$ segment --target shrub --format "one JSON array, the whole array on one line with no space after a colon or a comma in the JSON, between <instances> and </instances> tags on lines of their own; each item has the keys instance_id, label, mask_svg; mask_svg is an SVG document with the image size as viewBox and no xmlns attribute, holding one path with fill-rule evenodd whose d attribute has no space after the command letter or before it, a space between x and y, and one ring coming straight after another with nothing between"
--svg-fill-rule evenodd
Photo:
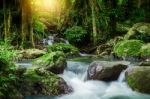
<instances>
[{"instance_id":1,"label":"shrub","mask_svg":"<svg viewBox=\"0 0 150 99\"><path fill-rule=\"evenodd\" d=\"M36 37L39 38L43 37L43 33L45 36L45 30L47 30L47 28L44 23L43 23L40 21L36 20L34 24L34 32Z\"/></svg>"},{"instance_id":2,"label":"shrub","mask_svg":"<svg viewBox=\"0 0 150 99\"><path fill-rule=\"evenodd\" d=\"M66 37L68 41L75 44L76 43L82 43L80 42L84 41L85 38L87 34L87 31L81 27L79 26L74 26L72 27L67 29L64 34L65 34Z\"/></svg>"},{"instance_id":3,"label":"shrub","mask_svg":"<svg viewBox=\"0 0 150 99\"><path fill-rule=\"evenodd\" d=\"M133 57L140 56L140 48L142 47L143 43L142 41L138 40L123 40L125 41L121 41L117 43L114 47L114 52L117 56L122 57Z\"/></svg>"},{"instance_id":4,"label":"shrub","mask_svg":"<svg viewBox=\"0 0 150 99\"><path fill-rule=\"evenodd\" d=\"M7 93L9 89L10 85L13 80L15 80L15 77L14 72L16 68L12 60L15 55L16 55L14 50L12 50L12 47L8 46L6 43L0 42L1 43L0 48L0 92L3 94Z\"/></svg>"}]
</instances>

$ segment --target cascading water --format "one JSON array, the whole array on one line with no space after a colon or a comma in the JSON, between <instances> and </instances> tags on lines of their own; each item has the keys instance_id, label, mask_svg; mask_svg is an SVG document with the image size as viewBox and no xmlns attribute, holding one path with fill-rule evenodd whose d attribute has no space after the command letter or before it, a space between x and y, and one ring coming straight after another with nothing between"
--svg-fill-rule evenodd
<instances>
[{"instance_id":1,"label":"cascading water","mask_svg":"<svg viewBox=\"0 0 150 99\"><path fill-rule=\"evenodd\" d=\"M48 36L48 42L47 40L48 44L49 45L53 45L54 41L54 37L52 36Z\"/></svg>"},{"instance_id":2,"label":"cascading water","mask_svg":"<svg viewBox=\"0 0 150 99\"><path fill-rule=\"evenodd\" d=\"M55 38L54 37L56 36L49 35L51 36L47 36L49 37L47 38L42 39L42 42L43 46L49 45L53 45L55 42ZM62 42L66 44L70 44L68 40L62 38L58 38L57 37L58 41L57 43Z\"/></svg>"},{"instance_id":3,"label":"cascading water","mask_svg":"<svg viewBox=\"0 0 150 99\"><path fill-rule=\"evenodd\" d=\"M122 71L118 79L118 82L123 82L125 79L125 71L126 70Z\"/></svg>"},{"instance_id":4,"label":"cascading water","mask_svg":"<svg viewBox=\"0 0 150 99\"><path fill-rule=\"evenodd\" d=\"M23 60L16 63L16 65L20 67L27 68L33 67L32 66L32 60Z\"/></svg>"},{"instance_id":5,"label":"cascading water","mask_svg":"<svg viewBox=\"0 0 150 99\"><path fill-rule=\"evenodd\" d=\"M69 85L72 86L73 90L73 92L67 95L62 96L60 97L56 97L56 99L150 99L150 96L148 95L135 92L130 89L124 80L125 80L125 71L123 71L120 75L120 76L117 81L112 82L94 81L84 81L85 76L89 63L79 62L74 62L68 61L68 69L66 69L63 75L59 75L64 78Z\"/></svg>"},{"instance_id":6,"label":"cascading water","mask_svg":"<svg viewBox=\"0 0 150 99\"><path fill-rule=\"evenodd\" d=\"M68 67L61 76L68 84L69 85L73 88L73 92L69 94L61 96L52 97L46 96L37 96L30 98L26 98L29 99L150 99L150 95L143 94L135 92L130 89L125 81L125 71L122 72L119 77L118 80L111 82L95 81L89 80L91 81L85 81L85 79L87 72L88 67L90 63L88 62L78 62L68 61L67 63ZM32 66L31 62L25 62L25 64L31 64ZM20 65L23 66L23 64Z\"/></svg>"}]
</instances>

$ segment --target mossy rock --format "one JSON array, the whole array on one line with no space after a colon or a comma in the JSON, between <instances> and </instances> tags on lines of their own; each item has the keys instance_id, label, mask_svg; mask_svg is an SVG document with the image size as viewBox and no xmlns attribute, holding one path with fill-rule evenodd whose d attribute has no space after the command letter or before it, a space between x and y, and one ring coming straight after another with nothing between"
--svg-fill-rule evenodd
<instances>
[{"instance_id":1,"label":"mossy rock","mask_svg":"<svg viewBox=\"0 0 150 99\"><path fill-rule=\"evenodd\" d=\"M133 26L128 32L125 36L124 38L127 40L128 39L134 39L141 40L145 42L150 42L150 23L138 23L134 25Z\"/></svg>"},{"instance_id":2,"label":"mossy rock","mask_svg":"<svg viewBox=\"0 0 150 99\"><path fill-rule=\"evenodd\" d=\"M138 67L133 67L128 69L126 73L126 78L127 82L132 89L139 92L150 94L150 67L140 67L136 66Z\"/></svg>"},{"instance_id":3,"label":"mossy rock","mask_svg":"<svg viewBox=\"0 0 150 99\"><path fill-rule=\"evenodd\" d=\"M52 73L48 71L43 70L43 71L32 68L30 69L26 69L23 74L18 75L18 72L16 75L16 80L14 81L9 82L8 90L7 93L5 92L1 95L2 99L24 99L25 96L39 96L43 95L48 96L60 95L69 93L71 90L71 89L64 80L55 74ZM19 71L15 71L17 72Z\"/></svg>"},{"instance_id":4,"label":"mossy rock","mask_svg":"<svg viewBox=\"0 0 150 99\"><path fill-rule=\"evenodd\" d=\"M117 56L122 57L135 57L140 56L140 50L143 45L143 42L139 40L123 40L125 41L121 41L117 43L114 47L114 52Z\"/></svg>"},{"instance_id":5,"label":"mossy rock","mask_svg":"<svg viewBox=\"0 0 150 99\"><path fill-rule=\"evenodd\" d=\"M23 89L20 91L24 93L22 94L27 96L28 95L55 95L60 94L59 89L58 90L59 83L61 79L61 78L54 74L50 72L43 70L44 71L40 70L32 69L28 69L23 75L21 79L19 80L21 83L20 87L22 87L19 89Z\"/></svg>"},{"instance_id":6,"label":"mossy rock","mask_svg":"<svg viewBox=\"0 0 150 99\"><path fill-rule=\"evenodd\" d=\"M61 51L67 56L73 56L71 57L75 56L79 56L79 52L78 48L75 47L69 44L61 43L57 43L51 46L48 46L47 48L48 52Z\"/></svg>"},{"instance_id":7,"label":"mossy rock","mask_svg":"<svg viewBox=\"0 0 150 99\"><path fill-rule=\"evenodd\" d=\"M140 50L141 56L141 57L150 58L150 43L143 45Z\"/></svg>"},{"instance_id":8,"label":"mossy rock","mask_svg":"<svg viewBox=\"0 0 150 99\"><path fill-rule=\"evenodd\" d=\"M68 66L67 65L64 53L59 51L55 51L57 52L52 52L44 55L38 58L32 62L34 67L38 69L48 70L56 74L58 74L63 73L64 69Z\"/></svg>"},{"instance_id":9,"label":"mossy rock","mask_svg":"<svg viewBox=\"0 0 150 99\"><path fill-rule=\"evenodd\" d=\"M24 49L26 50L22 50L18 51L18 60L27 59L34 59L39 57L45 54L46 54L46 52L42 50L36 49Z\"/></svg>"}]
</instances>

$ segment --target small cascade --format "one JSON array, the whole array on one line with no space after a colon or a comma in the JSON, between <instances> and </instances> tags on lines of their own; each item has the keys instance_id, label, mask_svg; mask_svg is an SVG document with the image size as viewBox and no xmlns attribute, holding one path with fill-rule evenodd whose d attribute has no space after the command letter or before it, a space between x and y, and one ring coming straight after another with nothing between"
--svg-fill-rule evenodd
<instances>
[{"instance_id":1,"label":"small cascade","mask_svg":"<svg viewBox=\"0 0 150 99\"><path fill-rule=\"evenodd\" d=\"M48 42L47 40L48 45L53 45L54 41L54 37L52 36L48 36Z\"/></svg>"},{"instance_id":2,"label":"small cascade","mask_svg":"<svg viewBox=\"0 0 150 99\"><path fill-rule=\"evenodd\" d=\"M80 51L79 55L82 56L92 56L90 54L82 53Z\"/></svg>"},{"instance_id":3,"label":"small cascade","mask_svg":"<svg viewBox=\"0 0 150 99\"><path fill-rule=\"evenodd\" d=\"M125 79L125 70L121 72L119 78L118 77L118 82L123 82Z\"/></svg>"},{"instance_id":4,"label":"small cascade","mask_svg":"<svg viewBox=\"0 0 150 99\"><path fill-rule=\"evenodd\" d=\"M45 37L42 41L43 46L45 46L47 43L47 39Z\"/></svg>"},{"instance_id":5,"label":"small cascade","mask_svg":"<svg viewBox=\"0 0 150 99\"><path fill-rule=\"evenodd\" d=\"M65 44L70 44L68 40L64 40L65 42Z\"/></svg>"},{"instance_id":6,"label":"small cascade","mask_svg":"<svg viewBox=\"0 0 150 99\"><path fill-rule=\"evenodd\" d=\"M122 71L122 72L119 77L117 81L111 82L109 83L101 81L85 81L84 78L86 77L87 69L89 65L89 63L79 62L74 62L68 61L68 66L67 70L65 70L64 74L61 75L68 84L73 88L73 92L69 94L58 97L55 99L150 99L150 96L148 96L144 94L143 95L135 92L131 90L125 82L125 71Z\"/></svg>"},{"instance_id":7,"label":"small cascade","mask_svg":"<svg viewBox=\"0 0 150 99\"><path fill-rule=\"evenodd\" d=\"M16 65L22 68L28 68L32 67L32 60L23 60L18 62L17 61Z\"/></svg>"},{"instance_id":8,"label":"small cascade","mask_svg":"<svg viewBox=\"0 0 150 99\"><path fill-rule=\"evenodd\" d=\"M44 38L42 41L43 46L49 45L53 45L54 43L58 43L62 42L66 44L70 44L68 40L61 38L53 38L56 36L50 36L52 35L48 36L48 38Z\"/></svg>"}]
</instances>

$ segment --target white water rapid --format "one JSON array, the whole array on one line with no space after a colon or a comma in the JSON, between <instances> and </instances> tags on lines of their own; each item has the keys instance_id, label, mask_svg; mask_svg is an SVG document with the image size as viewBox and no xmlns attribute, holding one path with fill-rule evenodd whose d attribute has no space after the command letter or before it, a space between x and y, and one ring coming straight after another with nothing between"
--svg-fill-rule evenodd
<instances>
[{"instance_id":1,"label":"white water rapid","mask_svg":"<svg viewBox=\"0 0 150 99\"><path fill-rule=\"evenodd\" d=\"M84 81L85 75L86 77L86 72L89 64L88 63L80 62L74 62L68 61L68 69L66 70L65 71L63 75L59 75L64 78L69 85L72 86L73 90L73 92L67 95L66 95L59 97L55 98L58 99L150 99L150 96L145 94L138 93L131 90L128 86L125 81L125 71L122 72L119 77L117 81L111 82L106 82L108 83L101 81Z\"/></svg>"},{"instance_id":2,"label":"white water rapid","mask_svg":"<svg viewBox=\"0 0 150 99\"><path fill-rule=\"evenodd\" d=\"M94 81L85 81L87 70L90 63L88 62L78 62L68 61L67 63L68 67L62 75L60 75L68 84L69 85L73 88L73 92L69 94L61 96L52 97L48 96L36 96L25 98L26 99L150 99L150 95L148 95L140 93L135 92L130 89L125 81L125 71L122 72L119 77L118 80L112 82ZM24 66L25 63L26 65L25 66L30 66L31 62L23 62L23 64L20 63L21 66Z\"/></svg>"}]
</instances>

